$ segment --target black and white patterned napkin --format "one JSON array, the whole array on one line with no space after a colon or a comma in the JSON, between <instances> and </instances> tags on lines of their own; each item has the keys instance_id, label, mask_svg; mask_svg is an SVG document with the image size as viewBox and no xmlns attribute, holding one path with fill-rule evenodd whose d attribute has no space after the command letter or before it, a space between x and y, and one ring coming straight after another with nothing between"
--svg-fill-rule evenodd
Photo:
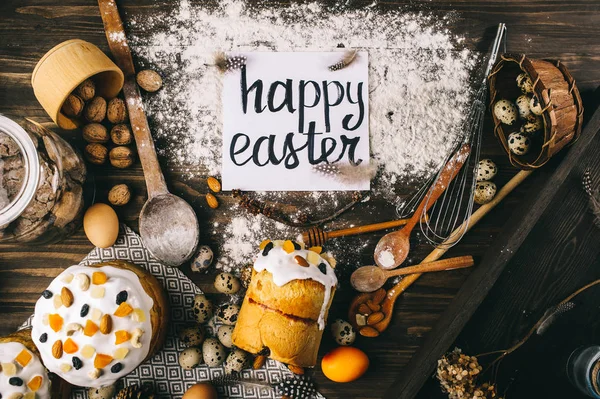
<instances>
[{"instance_id":1,"label":"black and white patterned napkin","mask_svg":"<svg viewBox=\"0 0 600 399\"><path fill-rule=\"evenodd\" d=\"M120 380L119 387L132 385L151 384L159 398L180 398L189 387L198 382L207 381L224 375L223 367L209 367L204 364L194 369L189 370L181 368L178 361L179 353L185 349L178 337L178 332L183 327L194 323L193 306L194 296L203 292L193 282L178 269L163 265L145 248L140 237L127 226L122 225L120 235L114 246L106 249L96 248L81 261L79 265L87 265L116 259L129 261L151 272L163 285L167 292L170 304L171 320L164 347L151 359L142 364L130 374ZM260 370L244 370L241 374L244 379L255 379L274 384L293 376L285 366L278 362L270 359ZM276 398L274 391L267 387L240 385L217 386L219 397L234 398ZM87 389L74 388L71 399L87 399ZM21 328L31 327L31 318Z\"/></svg>"}]
</instances>

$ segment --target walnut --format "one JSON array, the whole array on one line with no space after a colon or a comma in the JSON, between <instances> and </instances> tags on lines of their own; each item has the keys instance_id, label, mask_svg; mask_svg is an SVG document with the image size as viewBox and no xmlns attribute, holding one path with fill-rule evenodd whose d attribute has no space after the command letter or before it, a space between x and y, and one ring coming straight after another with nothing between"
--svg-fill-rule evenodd
<instances>
[{"instance_id":1,"label":"walnut","mask_svg":"<svg viewBox=\"0 0 600 399\"><path fill-rule=\"evenodd\" d=\"M125 184L119 184L112 187L108 194L108 199L111 204L117 206L121 206L125 205L130 202L131 196L131 192L129 187Z\"/></svg>"},{"instance_id":2,"label":"walnut","mask_svg":"<svg viewBox=\"0 0 600 399\"><path fill-rule=\"evenodd\" d=\"M121 123L125 121L127 117L127 111L125 103L122 99L118 98L114 98L109 101L107 108L107 118L111 123L116 124Z\"/></svg>"},{"instance_id":3,"label":"walnut","mask_svg":"<svg viewBox=\"0 0 600 399\"><path fill-rule=\"evenodd\" d=\"M105 143L109 141L109 135L107 131L106 127L101 124L97 123L90 123L92 124L85 125L82 130L83 137L86 142L91 143Z\"/></svg>"},{"instance_id":4,"label":"walnut","mask_svg":"<svg viewBox=\"0 0 600 399\"><path fill-rule=\"evenodd\" d=\"M117 168L121 168L122 169L130 167L134 162L135 156L131 148L124 146L119 146L114 148L110 151L109 158L111 165Z\"/></svg>"},{"instance_id":5,"label":"walnut","mask_svg":"<svg viewBox=\"0 0 600 399\"><path fill-rule=\"evenodd\" d=\"M126 145L131 144L133 139L131 130L128 125L124 124L119 124L112 127L110 134L111 138L114 144L119 145Z\"/></svg>"},{"instance_id":6,"label":"walnut","mask_svg":"<svg viewBox=\"0 0 600 399\"><path fill-rule=\"evenodd\" d=\"M88 101L95 97L95 86L94 82L90 79L87 79L81 83L74 91L79 97L85 101Z\"/></svg>"},{"instance_id":7,"label":"walnut","mask_svg":"<svg viewBox=\"0 0 600 399\"><path fill-rule=\"evenodd\" d=\"M91 143L86 146L84 152L85 158L91 163L97 165L101 165L105 163L107 158L108 153L108 149L104 145L97 143Z\"/></svg>"},{"instance_id":8,"label":"walnut","mask_svg":"<svg viewBox=\"0 0 600 399\"><path fill-rule=\"evenodd\" d=\"M152 70L142 70L137 75L136 80L139 86L144 90L148 92L156 92L161 88L162 84L162 79L158 73Z\"/></svg>"},{"instance_id":9,"label":"walnut","mask_svg":"<svg viewBox=\"0 0 600 399\"><path fill-rule=\"evenodd\" d=\"M68 117L76 117L81 115L85 105L84 101L78 96L71 93L67 98L63 104L61 108L61 112Z\"/></svg>"},{"instance_id":10,"label":"walnut","mask_svg":"<svg viewBox=\"0 0 600 399\"><path fill-rule=\"evenodd\" d=\"M98 123L102 122L105 118L107 109L107 104L105 99L101 97L94 97L86 106L84 111L84 115L86 119L90 122L94 122Z\"/></svg>"}]
</instances>

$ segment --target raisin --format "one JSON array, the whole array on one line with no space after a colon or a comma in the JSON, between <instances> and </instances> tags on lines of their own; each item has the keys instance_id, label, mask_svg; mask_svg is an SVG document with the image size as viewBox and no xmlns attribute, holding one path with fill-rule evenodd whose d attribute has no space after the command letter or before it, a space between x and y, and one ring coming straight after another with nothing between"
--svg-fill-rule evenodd
<instances>
[{"instance_id":1,"label":"raisin","mask_svg":"<svg viewBox=\"0 0 600 399\"><path fill-rule=\"evenodd\" d=\"M319 270L324 274L327 274L327 268L325 264L326 263L320 263L318 266Z\"/></svg>"},{"instance_id":2,"label":"raisin","mask_svg":"<svg viewBox=\"0 0 600 399\"><path fill-rule=\"evenodd\" d=\"M72 360L73 367L77 370L81 369L83 366L83 364L81 360L77 357L73 357Z\"/></svg>"},{"instance_id":3,"label":"raisin","mask_svg":"<svg viewBox=\"0 0 600 399\"><path fill-rule=\"evenodd\" d=\"M111 372L113 373L117 373L121 371L123 367L121 363L115 363L111 368Z\"/></svg>"},{"instance_id":4,"label":"raisin","mask_svg":"<svg viewBox=\"0 0 600 399\"><path fill-rule=\"evenodd\" d=\"M21 378L17 377L11 377L9 380L9 384L15 386L21 386L23 385L23 381Z\"/></svg>"},{"instance_id":5,"label":"raisin","mask_svg":"<svg viewBox=\"0 0 600 399\"><path fill-rule=\"evenodd\" d=\"M267 256L268 254L274 246L273 242L269 242L265 247L263 250L262 254L263 256Z\"/></svg>"},{"instance_id":6,"label":"raisin","mask_svg":"<svg viewBox=\"0 0 600 399\"><path fill-rule=\"evenodd\" d=\"M119 305L122 303L127 301L128 297L128 292L126 291L122 291L118 293L116 299L116 304Z\"/></svg>"},{"instance_id":7,"label":"raisin","mask_svg":"<svg viewBox=\"0 0 600 399\"><path fill-rule=\"evenodd\" d=\"M47 333L43 333L39 338L39 340L42 344L43 343L47 342L48 337Z\"/></svg>"},{"instance_id":8,"label":"raisin","mask_svg":"<svg viewBox=\"0 0 600 399\"><path fill-rule=\"evenodd\" d=\"M295 250L300 250L301 248L300 244L296 243L298 242L292 241L293 245Z\"/></svg>"},{"instance_id":9,"label":"raisin","mask_svg":"<svg viewBox=\"0 0 600 399\"><path fill-rule=\"evenodd\" d=\"M42 294L42 295L45 299L49 299L53 297L53 293L49 290L44 290Z\"/></svg>"},{"instance_id":10,"label":"raisin","mask_svg":"<svg viewBox=\"0 0 600 399\"><path fill-rule=\"evenodd\" d=\"M81 309L80 312L80 316L82 317L86 317L90 309L88 304L84 304Z\"/></svg>"}]
</instances>

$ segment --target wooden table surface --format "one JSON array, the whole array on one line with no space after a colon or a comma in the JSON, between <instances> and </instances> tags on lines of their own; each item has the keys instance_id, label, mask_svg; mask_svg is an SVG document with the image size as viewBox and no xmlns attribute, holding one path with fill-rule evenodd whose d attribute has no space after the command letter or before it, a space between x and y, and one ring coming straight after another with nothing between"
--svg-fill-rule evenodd
<instances>
[{"instance_id":1,"label":"wooden table surface","mask_svg":"<svg viewBox=\"0 0 600 399\"><path fill-rule=\"evenodd\" d=\"M600 69L597 64L600 52L600 3L595 0L563 1L456 1L434 0L426 3L403 1L382 1L389 8L421 9L441 14L456 11L454 32L465 36L469 47L483 52L489 46L498 21L508 24L508 50L533 56L560 59L566 64L576 80L587 108L593 109L594 91L600 82ZM93 0L3 0L0 5L0 112L14 119L29 117L53 127L50 120L35 99L30 84L31 73L37 61L51 47L65 40L78 38L90 41L106 51L107 47L97 6ZM458 270L450 273L429 274L419 279L397 304L395 316L388 330L378 339L358 339L356 345L369 353L372 365L368 373L358 381L346 384L329 383L316 367L316 376L322 392L328 397L380 398L411 358L469 274L471 270ZM4 322L0 324L0 334L10 333L31 314L36 300L53 277L66 267L79 261L93 248L80 229L76 234L58 244L44 246L0 245L0 312ZM569 264L568 271L579 276L578 263L586 266L583 272L590 272L590 262L598 262L597 232L593 233L582 197L573 189L562 192L551 212L560 212L566 220L558 227L552 223L554 215L546 215L517 255L548 254L541 258L527 261L559 266L558 259ZM531 314L543 312L526 288L533 285L538 293L551 291L557 295L575 285L574 277L563 281L558 276L538 266L536 274L522 272L519 279L511 279L515 268L524 266L517 258L500 280L506 289L491 295L484 308L498 315L490 321L478 313L477 320L485 324L497 343L515 340L518 329L535 319ZM544 177L534 174L528 183L514 192L464 238L447 256L473 254L477 262L501 232L505 222L526 195L536 195L528 190L529 185ZM164 168L167 180L173 192L186 198L197 211L204 232L201 241L217 246L220 238L208 228L213 222L228 223L228 212L214 213L205 205L202 194L206 192L205 175L198 169L200 177L185 181L181 169L165 163ZM98 198L104 198L112 184L124 182L134 187L135 195L131 203L118 213L122 221L137 229L137 216L146 198L142 172L139 163L130 169L118 170L107 167L89 168L95 178ZM328 227L388 220L394 217L394 209L380 199L374 198L366 205L360 205ZM495 160L501 167L496 183L501 186L515 174L494 137L488 119L485 130L484 155ZM165 0L123 0L118 2L125 16L142 16L171 8L173 4ZM365 263L372 261L372 250L380 235L376 233L341 241L349 247L367 244L361 260ZM343 316L352 293L344 281L332 308L332 317ZM571 233L571 220L577 221L578 231L597 244L587 251L577 242L566 242L565 232ZM206 292L213 292L210 276L194 275L185 264L182 268ZM59 132L76 147L84 148L79 133ZM480 342L478 324L470 325L465 339ZM432 248L414 243L414 259L423 258ZM224 193L219 198L225 211L235 201ZM530 319L523 321L521 300L526 300L530 310ZM323 344L322 353L334 345L327 337ZM372 1L353 1L354 6L364 6ZM504 314L501 307L509 304L512 314ZM556 299L555 295L545 295L545 300ZM298 204L303 201L303 194L298 194ZM579 235L567 235L576 241ZM572 249L562 253L559 248Z\"/></svg>"}]
</instances>

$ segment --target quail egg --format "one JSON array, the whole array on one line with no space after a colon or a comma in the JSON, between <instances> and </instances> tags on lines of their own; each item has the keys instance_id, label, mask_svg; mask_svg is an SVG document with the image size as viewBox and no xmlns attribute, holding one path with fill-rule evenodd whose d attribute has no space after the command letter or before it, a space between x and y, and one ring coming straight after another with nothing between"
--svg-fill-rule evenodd
<instances>
[{"instance_id":1,"label":"quail egg","mask_svg":"<svg viewBox=\"0 0 600 399\"><path fill-rule=\"evenodd\" d=\"M179 337L182 344L187 347L196 346L201 345L204 340L204 334L202 330L198 325L193 327L187 327L181 330Z\"/></svg>"},{"instance_id":2,"label":"quail egg","mask_svg":"<svg viewBox=\"0 0 600 399\"><path fill-rule=\"evenodd\" d=\"M532 80L531 79L527 73L523 72L517 76L516 81L517 85L521 90L524 94L531 93L533 93L534 89Z\"/></svg>"},{"instance_id":3,"label":"quail egg","mask_svg":"<svg viewBox=\"0 0 600 399\"><path fill-rule=\"evenodd\" d=\"M213 305L204 294L199 294L194 297L194 302L193 311L196 318L196 321L200 324L207 322L212 318L213 314Z\"/></svg>"},{"instance_id":4,"label":"quail egg","mask_svg":"<svg viewBox=\"0 0 600 399\"><path fill-rule=\"evenodd\" d=\"M223 324L229 325L233 325L237 322L238 316L240 309L240 305L230 304L225 304L219 308L216 314L217 321Z\"/></svg>"},{"instance_id":5,"label":"quail egg","mask_svg":"<svg viewBox=\"0 0 600 399\"><path fill-rule=\"evenodd\" d=\"M542 107L540 102L537 97L538 96L533 96L530 100L529 106L531 111L534 115L542 115Z\"/></svg>"},{"instance_id":6,"label":"quail egg","mask_svg":"<svg viewBox=\"0 0 600 399\"><path fill-rule=\"evenodd\" d=\"M528 153L530 148L531 140L526 136L520 133L515 132L510 134L508 138L508 144L510 151L516 155L524 155Z\"/></svg>"},{"instance_id":7,"label":"quail egg","mask_svg":"<svg viewBox=\"0 0 600 399\"><path fill-rule=\"evenodd\" d=\"M477 182L484 181L488 181L494 178L498 171L496 164L492 160L488 159L484 159L479 161L477 169L477 174L476 178Z\"/></svg>"},{"instance_id":8,"label":"quail egg","mask_svg":"<svg viewBox=\"0 0 600 399\"><path fill-rule=\"evenodd\" d=\"M216 367L221 365L225 360L225 356L226 354L225 349L221 343L215 338L207 338L202 345L202 351L204 362L210 367Z\"/></svg>"},{"instance_id":9,"label":"quail egg","mask_svg":"<svg viewBox=\"0 0 600 399\"><path fill-rule=\"evenodd\" d=\"M482 205L487 203L491 201L494 197L496 193L496 185L492 182L487 181L477 182L475 189L474 196L474 200L477 204Z\"/></svg>"},{"instance_id":10,"label":"quail egg","mask_svg":"<svg viewBox=\"0 0 600 399\"><path fill-rule=\"evenodd\" d=\"M542 129L543 127L543 120L541 116L531 115L531 117L525 122L521 128L521 133L528 134L530 134L538 131Z\"/></svg>"},{"instance_id":11,"label":"quail egg","mask_svg":"<svg viewBox=\"0 0 600 399\"><path fill-rule=\"evenodd\" d=\"M516 103L518 113L521 119L526 119L530 117L531 116L530 103L531 97L527 95L523 94L517 98Z\"/></svg>"},{"instance_id":12,"label":"quail egg","mask_svg":"<svg viewBox=\"0 0 600 399\"><path fill-rule=\"evenodd\" d=\"M331 326L331 332L334 339L339 345L347 346L353 344L356 338L356 333L354 329L351 324L341 319L336 319Z\"/></svg>"},{"instance_id":13,"label":"quail egg","mask_svg":"<svg viewBox=\"0 0 600 399\"><path fill-rule=\"evenodd\" d=\"M191 263L191 270L194 272L200 272L204 271L208 269L212 262L214 257L213 252L210 247L206 245L201 245L198 250L196 256Z\"/></svg>"},{"instance_id":14,"label":"quail egg","mask_svg":"<svg viewBox=\"0 0 600 399\"><path fill-rule=\"evenodd\" d=\"M234 372L241 372L244 368L248 367L250 357L248 353L240 349L235 348L228 356L224 364L225 374L231 374Z\"/></svg>"},{"instance_id":15,"label":"quail egg","mask_svg":"<svg viewBox=\"0 0 600 399\"><path fill-rule=\"evenodd\" d=\"M239 279L235 276L229 273L220 273L215 277L214 285L217 290L222 293L228 294L232 294L236 293L240 290L241 286Z\"/></svg>"},{"instance_id":16,"label":"quail egg","mask_svg":"<svg viewBox=\"0 0 600 399\"><path fill-rule=\"evenodd\" d=\"M503 123L507 125L513 125L517 120L517 110L515 105L511 102L505 99L501 99L495 103L493 108L495 116Z\"/></svg>"},{"instance_id":17,"label":"quail egg","mask_svg":"<svg viewBox=\"0 0 600 399\"><path fill-rule=\"evenodd\" d=\"M112 399L114 395L116 389L114 383L113 385L103 386L105 387L93 388L89 388L88 393L88 395L89 399Z\"/></svg>"},{"instance_id":18,"label":"quail egg","mask_svg":"<svg viewBox=\"0 0 600 399\"><path fill-rule=\"evenodd\" d=\"M180 353L179 358L179 363L182 368L187 369L192 369L198 367L202 363L203 357L202 350L197 347L192 347L186 349Z\"/></svg>"},{"instance_id":19,"label":"quail egg","mask_svg":"<svg viewBox=\"0 0 600 399\"><path fill-rule=\"evenodd\" d=\"M230 348L233 346L232 338L232 334L234 329L234 326L230 325L223 325L219 327L217 332L217 336L219 340L225 347Z\"/></svg>"}]
</instances>

